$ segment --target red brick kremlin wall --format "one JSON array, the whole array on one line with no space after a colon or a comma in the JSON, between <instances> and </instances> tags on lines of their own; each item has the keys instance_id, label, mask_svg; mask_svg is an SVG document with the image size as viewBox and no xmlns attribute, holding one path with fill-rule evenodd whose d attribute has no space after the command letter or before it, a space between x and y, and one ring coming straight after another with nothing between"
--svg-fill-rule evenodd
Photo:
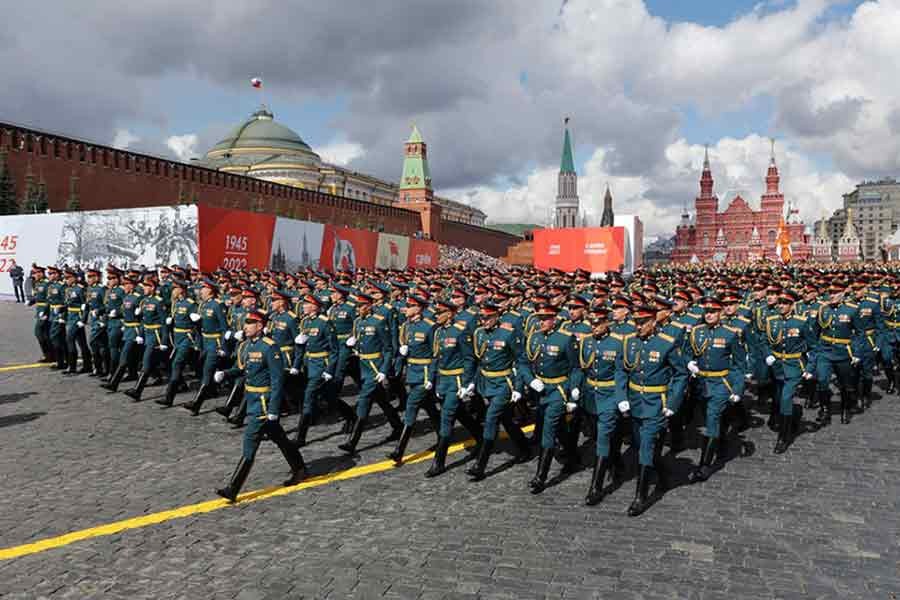
<instances>
[{"instance_id":1,"label":"red brick kremlin wall","mask_svg":"<svg viewBox=\"0 0 900 600\"><path fill-rule=\"evenodd\" d=\"M34 186L44 181L47 189L50 210L66 211L73 193L77 195L81 210L92 210L199 203L220 207L262 212L300 219L411 236L422 230L422 223L418 212L260 180L255 178L221 172L190 164L94 144L85 141L0 122L0 148L7 151L7 163L14 178L20 210L24 210L24 196L30 180ZM475 249L498 257L521 238L500 232L454 222L442 221L439 230L431 233L438 242Z\"/></svg>"}]
</instances>

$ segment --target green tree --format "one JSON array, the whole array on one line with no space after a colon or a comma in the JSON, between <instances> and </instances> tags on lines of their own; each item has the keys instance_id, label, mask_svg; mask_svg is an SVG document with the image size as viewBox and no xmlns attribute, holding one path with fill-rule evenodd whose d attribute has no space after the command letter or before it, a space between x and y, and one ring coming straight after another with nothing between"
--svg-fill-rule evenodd
<instances>
[{"instance_id":1,"label":"green tree","mask_svg":"<svg viewBox=\"0 0 900 600\"><path fill-rule=\"evenodd\" d=\"M16 197L15 183L8 165L6 150L0 150L0 214L17 214L19 211L19 204Z\"/></svg>"}]
</instances>

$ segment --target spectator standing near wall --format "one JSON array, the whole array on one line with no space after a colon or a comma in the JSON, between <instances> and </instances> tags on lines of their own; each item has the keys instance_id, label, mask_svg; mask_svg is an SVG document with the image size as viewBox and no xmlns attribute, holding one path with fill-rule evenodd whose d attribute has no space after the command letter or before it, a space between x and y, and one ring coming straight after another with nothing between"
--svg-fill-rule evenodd
<instances>
[{"instance_id":1,"label":"spectator standing near wall","mask_svg":"<svg viewBox=\"0 0 900 600\"><path fill-rule=\"evenodd\" d=\"M12 282L17 303L26 303L26 298L23 286L24 282L24 271L22 267L16 263L15 259L11 259L11 264L9 272Z\"/></svg>"}]
</instances>

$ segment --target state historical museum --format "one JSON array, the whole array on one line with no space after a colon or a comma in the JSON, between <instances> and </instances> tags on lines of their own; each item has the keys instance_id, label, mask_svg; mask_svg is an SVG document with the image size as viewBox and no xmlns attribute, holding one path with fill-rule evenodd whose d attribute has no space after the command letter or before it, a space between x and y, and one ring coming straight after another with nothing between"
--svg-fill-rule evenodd
<instances>
[{"instance_id":1,"label":"state historical museum","mask_svg":"<svg viewBox=\"0 0 900 600\"><path fill-rule=\"evenodd\" d=\"M790 238L793 260L804 260L809 258L811 253L811 240L795 209L790 209L785 218L785 199L779 188L780 179L773 151L766 177L766 192L761 196L760 209L755 211L740 195L736 195L724 212L718 212L719 199L713 192L714 181L712 176L707 151L700 180L700 195L695 198L695 217L692 221L687 211L682 216L682 220L676 231L675 246L670 259L674 262L696 262L701 261L728 262L754 261L763 259L778 260L776 253L776 241L783 218Z\"/></svg>"}]
</instances>

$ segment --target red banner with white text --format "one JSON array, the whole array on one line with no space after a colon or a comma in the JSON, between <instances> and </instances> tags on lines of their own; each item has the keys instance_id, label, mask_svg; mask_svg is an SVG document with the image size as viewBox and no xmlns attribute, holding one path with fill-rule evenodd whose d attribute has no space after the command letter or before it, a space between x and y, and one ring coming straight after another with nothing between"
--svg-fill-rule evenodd
<instances>
[{"instance_id":1,"label":"red banner with white text","mask_svg":"<svg viewBox=\"0 0 900 600\"><path fill-rule=\"evenodd\" d=\"M440 256L439 246L436 242L423 240L411 239L409 246L408 267L417 268L436 268L439 266Z\"/></svg>"},{"instance_id":2,"label":"red banner with white text","mask_svg":"<svg viewBox=\"0 0 900 600\"><path fill-rule=\"evenodd\" d=\"M569 272L579 268L592 272L602 272L612 270L622 270L625 256L625 231L623 227L541 229L534 231L534 264L536 268L543 270L554 268Z\"/></svg>"},{"instance_id":3,"label":"red banner with white text","mask_svg":"<svg viewBox=\"0 0 900 600\"><path fill-rule=\"evenodd\" d=\"M199 259L200 270L212 271L218 268L233 269L267 269L269 266L276 216L270 215L199 205L198 226L200 254Z\"/></svg>"}]
</instances>

